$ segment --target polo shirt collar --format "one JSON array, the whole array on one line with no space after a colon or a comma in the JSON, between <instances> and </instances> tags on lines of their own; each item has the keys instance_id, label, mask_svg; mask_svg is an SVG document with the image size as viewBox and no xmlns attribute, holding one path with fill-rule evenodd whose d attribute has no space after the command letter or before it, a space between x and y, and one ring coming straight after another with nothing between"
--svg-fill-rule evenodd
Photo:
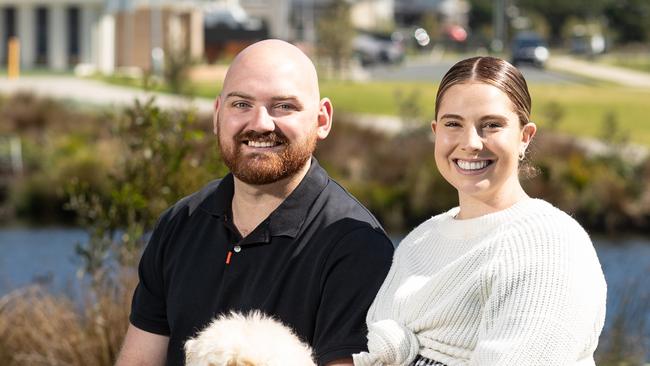
<instances>
[{"instance_id":1,"label":"polo shirt collar","mask_svg":"<svg viewBox=\"0 0 650 366\"><path fill-rule=\"evenodd\" d=\"M313 203L326 186L328 181L328 177L325 171L318 163L316 159L312 156L311 161L311 165L306 175L294 190L282 203L278 208L271 213L268 219L269 223L269 228L271 236L283 236L296 237Z\"/></svg>"},{"instance_id":2,"label":"polo shirt collar","mask_svg":"<svg viewBox=\"0 0 650 366\"><path fill-rule=\"evenodd\" d=\"M251 234L259 240L268 241L270 236L283 236L296 237L314 201L327 185L328 179L327 173L319 164L316 158L312 157L310 168L305 176L296 188ZM231 172L223 178L215 192L199 205L202 209L214 216L221 217L230 214L234 189L234 179Z\"/></svg>"}]
</instances>

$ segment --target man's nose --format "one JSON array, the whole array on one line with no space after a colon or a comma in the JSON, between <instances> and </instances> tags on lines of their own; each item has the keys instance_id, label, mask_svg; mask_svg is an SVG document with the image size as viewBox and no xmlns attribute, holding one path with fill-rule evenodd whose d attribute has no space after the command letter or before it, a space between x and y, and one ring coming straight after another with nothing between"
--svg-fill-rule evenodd
<instances>
[{"instance_id":1,"label":"man's nose","mask_svg":"<svg viewBox=\"0 0 650 366\"><path fill-rule=\"evenodd\" d=\"M483 139L479 132L473 127L467 129L463 135L461 143L461 148L463 151L472 152L480 151L483 147Z\"/></svg>"},{"instance_id":2,"label":"man's nose","mask_svg":"<svg viewBox=\"0 0 650 366\"><path fill-rule=\"evenodd\" d=\"M266 107L260 107L255 109L255 112L250 123L250 129L259 132L271 131L275 130L275 122L269 113Z\"/></svg>"}]
</instances>

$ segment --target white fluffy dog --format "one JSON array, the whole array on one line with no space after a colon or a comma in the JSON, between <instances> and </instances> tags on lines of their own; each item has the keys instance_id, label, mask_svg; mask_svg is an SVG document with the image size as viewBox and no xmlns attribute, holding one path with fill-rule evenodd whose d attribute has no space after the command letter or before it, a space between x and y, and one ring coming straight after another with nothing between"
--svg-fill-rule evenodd
<instances>
[{"instance_id":1,"label":"white fluffy dog","mask_svg":"<svg viewBox=\"0 0 650 366\"><path fill-rule=\"evenodd\" d=\"M245 316L241 314L233 312L228 315L222 315L214 320L194 338L185 342L186 366L315 366L312 356L311 348L300 341L298 337L287 327L278 321L259 312L255 311Z\"/></svg>"}]
</instances>

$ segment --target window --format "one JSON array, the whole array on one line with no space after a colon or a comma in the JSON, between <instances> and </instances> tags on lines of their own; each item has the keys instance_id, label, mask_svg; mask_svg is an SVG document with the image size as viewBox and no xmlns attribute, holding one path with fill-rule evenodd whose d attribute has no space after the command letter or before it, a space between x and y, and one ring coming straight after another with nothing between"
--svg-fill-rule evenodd
<instances>
[{"instance_id":1,"label":"window","mask_svg":"<svg viewBox=\"0 0 650 366\"><path fill-rule=\"evenodd\" d=\"M36 13L36 61L35 59L37 65L46 65L48 60L48 9L45 7L38 7L35 9Z\"/></svg>"},{"instance_id":2,"label":"window","mask_svg":"<svg viewBox=\"0 0 650 366\"><path fill-rule=\"evenodd\" d=\"M80 11L79 7L75 6L71 6L67 8L66 20L67 18L67 24L68 38L67 43L68 51L67 49L69 64L74 65L78 63L80 59Z\"/></svg>"}]
</instances>

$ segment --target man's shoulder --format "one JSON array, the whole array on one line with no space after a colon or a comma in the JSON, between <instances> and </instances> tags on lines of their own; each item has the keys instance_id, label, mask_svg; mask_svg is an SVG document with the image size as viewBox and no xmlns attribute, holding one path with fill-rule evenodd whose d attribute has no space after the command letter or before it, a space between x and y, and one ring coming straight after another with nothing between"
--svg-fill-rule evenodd
<instances>
[{"instance_id":1,"label":"man's shoulder","mask_svg":"<svg viewBox=\"0 0 650 366\"><path fill-rule=\"evenodd\" d=\"M199 190L178 200L175 204L168 209L169 213L169 219L171 220L183 212L187 216L191 216L203 202L216 191L224 180L225 179L216 179L207 184Z\"/></svg>"},{"instance_id":2,"label":"man's shoulder","mask_svg":"<svg viewBox=\"0 0 650 366\"><path fill-rule=\"evenodd\" d=\"M379 223L373 214L355 197L336 181L330 177L323 192L325 200L323 204L325 209L340 216L347 217L353 217L366 220L371 223L379 225Z\"/></svg>"}]
</instances>

